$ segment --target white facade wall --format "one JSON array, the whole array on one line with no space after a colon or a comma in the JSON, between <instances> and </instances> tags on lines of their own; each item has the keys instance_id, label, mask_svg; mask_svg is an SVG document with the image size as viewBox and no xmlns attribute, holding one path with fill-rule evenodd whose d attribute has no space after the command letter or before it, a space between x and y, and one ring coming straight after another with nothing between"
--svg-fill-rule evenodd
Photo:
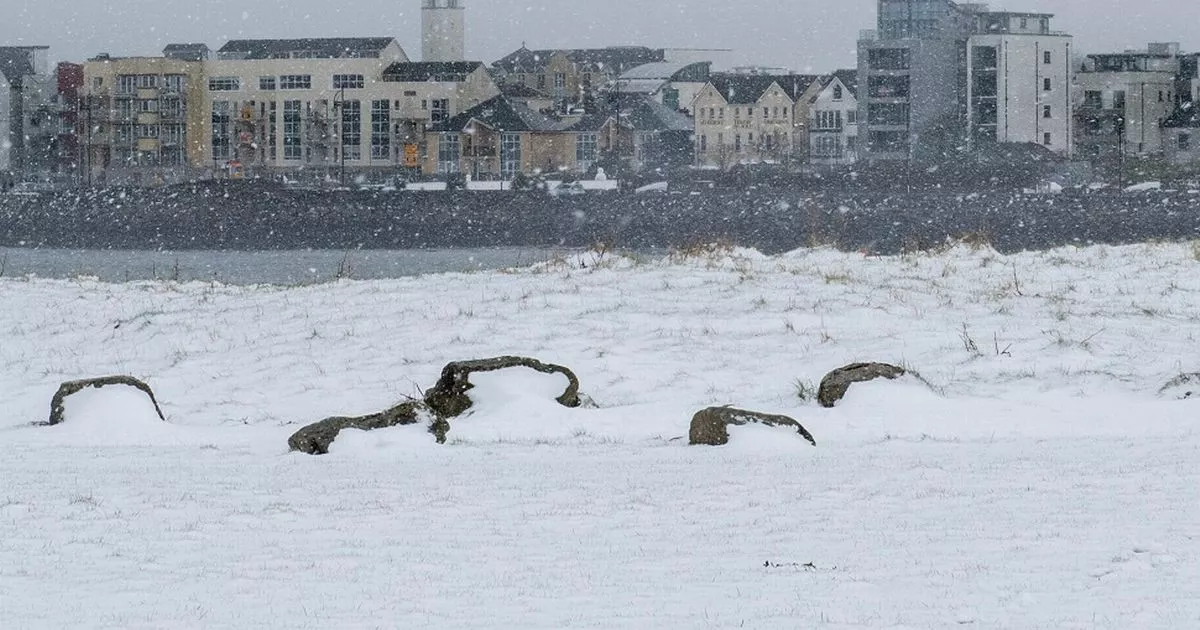
<instances>
[{"instance_id":1,"label":"white facade wall","mask_svg":"<svg viewBox=\"0 0 1200 630\"><path fill-rule=\"evenodd\" d=\"M694 101L693 116L695 123L696 160L699 166L713 168L725 168L742 163L780 162L793 155L796 129L798 125L796 105L783 89L774 84L753 104L728 104L721 94L710 84L705 86Z\"/></svg>"},{"instance_id":2,"label":"white facade wall","mask_svg":"<svg viewBox=\"0 0 1200 630\"><path fill-rule=\"evenodd\" d=\"M13 140L12 135L12 92L11 87L4 75L0 73L0 172L11 170L12 162Z\"/></svg>"},{"instance_id":3,"label":"white facade wall","mask_svg":"<svg viewBox=\"0 0 1200 630\"><path fill-rule=\"evenodd\" d=\"M361 115L357 151L348 152L345 166L358 168L394 162L394 147L390 149L388 160L371 158L371 110L373 100L386 100L394 106L395 84L385 84L381 79L383 70L399 59L382 58L378 59L305 59L215 60L204 62L206 82L202 111L208 112L206 132L201 140L206 144L214 167L222 169L229 160L238 158L238 137L232 137L230 152L214 151L214 131L237 134L233 129L215 130L211 116L215 107L231 111L236 119L230 125L236 128L238 119L249 110L258 128L255 145L262 149L258 162L272 168L332 167L341 165L341 111L334 105L342 100L359 103ZM285 110L288 102L300 102L300 128L301 148L298 154L286 150ZM334 88L334 75L363 76L362 87ZM237 78L238 90L212 90L211 85L227 78ZM310 79L308 89L287 88L287 77L306 77ZM274 89L265 89L267 80L274 80Z\"/></svg>"},{"instance_id":4,"label":"white facade wall","mask_svg":"<svg viewBox=\"0 0 1200 630\"><path fill-rule=\"evenodd\" d=\"M1124 94L1124 107L1121 114L1126 122L1122 140L1125 153L1132 155L1143 155L1161 152L1165 148L1161 124L1175 109L1174 99L1176 86L1174 72L1162 71L1147 72L1083 72L1076 75L1075 103L1083 106L1089 92L1100 92L1103 109L1118 109L1120 94Z\"/></svg>"},{"instance_id":5,"label":"white facade wall","mask_svg":"<svg viewBox=\"0 0 1200 630\"><path fill-rule=\"evenodd\" d=\"M853 92L835 77L819 94L811 105L808 117L810 145L810 161L816 164L831 165L843 165L852 164L857 160L859 127L857 118L858 114L858 102Z\"/></svg>"},{"instance_id":6,"label":"white facade wall","mask_svg":"<svg viewBox=\"0 0 1200 630\"><path fill-rule=\"evenodd\" d=\"M1004 143L1036 143L1067 157L1074 154L1072 111L1074 99L1071 71L1072 37L1062 35L1022 34L973 35L968 41L968 104L975 100L975 47L994 47L998 50L996 142ZM968 107L968 129L974 129L978 123L976 107Z\"/></svg>"},{"instance_id":7,"label":"white facade wall","mask_svg":"<svg viewBox=\"0 0 1200 630\"><path fill-rule=\"evenodd\" d=\"M465 10L462 0L424 0L422 12L422 61L435 61L440 62L465 60Z\"/></svg>"}]
</instances>

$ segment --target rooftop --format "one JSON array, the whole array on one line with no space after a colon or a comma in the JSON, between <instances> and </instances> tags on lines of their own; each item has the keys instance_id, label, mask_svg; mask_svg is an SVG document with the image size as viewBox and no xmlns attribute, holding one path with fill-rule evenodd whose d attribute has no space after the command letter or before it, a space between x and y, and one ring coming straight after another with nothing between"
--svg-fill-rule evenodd
<instances>
[{"instance_id":1,"label":"rooftop","mask_svg":"<svg viewBox=\"0 0 1200 630\"><path fill-rule=\"evenodd\" d=\"M321 38L285 39L231 40L218 51L219 58L224 59L322 58L378 58L381 52L397 41L390 37L374 37L370 38Z\"/></svg>"},{"instance_id":2,"label":"rooftop","mask_svg":"<svg viewBox=\"0 0 1200 630\"><path fill-rule=\"evenodd\" d=\"M468 76L483 66L483 62L405 62L391 64L383 72L382 79L386 82L465 82Z\"/></svg>"}]
</instances>

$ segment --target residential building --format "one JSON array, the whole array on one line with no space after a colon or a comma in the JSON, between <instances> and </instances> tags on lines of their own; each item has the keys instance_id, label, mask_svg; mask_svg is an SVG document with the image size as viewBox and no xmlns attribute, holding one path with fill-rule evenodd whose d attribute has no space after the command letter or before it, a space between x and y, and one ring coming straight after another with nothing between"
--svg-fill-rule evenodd
<instances>
[{"instance_id":1,"label":"residential building","mask_svg":"<svg viewBox=\"0 0 1200 630\"><path fill-rule=\"evenodd\" d=\"M496 96L500 93L483 63L477 62L415 62L393 64L384 70L382 77L384 94L391 98L394 106L392 114L398 154L396 160L406 169L417 171L421 168L422 156L428 154L428 147L425 143L425 132L433 126L448 122L451 118ZM385 139L376 136L372 150L379 154L379 143Z\"/></svg>"},{"instance_id":2,"label":"residential building","mask_svg":"<svg viewBox=\"0 0 1200 630\"><path fill-rule=\"evenodd\" d=\"M1073 91L1071 72L1074 39L1066 33L1051 31L1052 14L980 11L975 14L975 27L967 45L966 118L968 147L977 148L996 143L1017 143L1036 144L1064 156L1072 156L1074 149L1072 117Z\"/></svg>"},{"instance_id":3,"label":"residential building","mask_svg":"<svg viewBox=\"0 0 1200 630\"><path fill-rule=\"evenodd\" d=\"M408 56L393 37L370 38L332 38L230 41L218 50L215 59L204 62L205 86L200 106L206 113L204 135L208 166L216 172L227 171L234 176L257 173L283 173L333 178L349 172L393 170L397 162L392 130L393 112L405 105L402 86L384 82L384 71L395 64L408 62Z\"/></svg>"},{"instance_id":4,"label":"residential building","mask_svg":"<svg viewBox=\"0 0 1200 630\"><path fill-rule=\"evenodd\" d=\"M693 105L697 164L703 167L725 169L737 164L766 162L773 163L806 159L809 145L808 122L810 105L822 87L821 77L813 75L716 74L699 92Z\"/></svg>"},{"instance_id":5,"label":"residential building","mask_svg":"<svg viewBox=\"0 0 1200 630\"><path fill-rule=\"evenodd\" d=\"M864 32L859 43L859 119L865 139L861 146L863 157L871 161L900 159L939 160L992 143L1037 143L1065 156L1073 152L1070 112L1073 91L1070 76L1071 36L1051 30L1052 15L1041 13L991 12L983 4L960 4L946 0L878 0L878 30Z\"/></svg>"},{"instance_id":6,"label":"residential building","mask_svg":"<svg viewBox=\"0 0 1200 630\"><path fill-rule=\"evenodd\" d=\"M637 66L623 73L606 88L620 94L644 96L664 105L673 110L690 114L693 102L711 76L711 62L657 62Z\"/></svg>"},{"instance_id":7,"label":"residential building","mask_svg":"<svg viewBox=\"0 0 1200 630\"><path fill-rule=\"evenodd\" d=\"M465 13L464 0L422 0L422 62L456 62L465 60Z\"/></svg>"},{"instance_id":8,"label":"residential building","mask_svg":"<svg viewBox=\"0 0 1200 630\"><path fill-rule=\"evenodd\" d=\"M563 110L578 107L586 110L594 106L597 95L602 87L617 80L623 73L637 66L666 61L666 50L634 46L613 47L597 49L530 50L523 44L521 48L493 63L493 69L497 82L503 85L521 85L533 88L554 98L559 109Z\"/></svg>"},{"instance_id":9,"label":"residential building","mask_svg":"<svg viewBox=\"0 0 1200 630\"><path fill-rule=\"evenodd\" d=\"M1200 105L1200 101L1188 100L1181 104L1178 109L1163 123L1164 147L1166 158L1173 163L1180 164L1200 164Z\"/></svg>"},{"instance_id":10,"label":"residential building","mask_svg":"<svg viewBox=\"0 0 1200 630\"><path fill-rule=\"evenodd\" d=\"M1076 76L1078 98L1075 111L1076 134L1081 157L1095 159L1122 155L1146 155L1162 153L1164 149L1162 125L1175 110L1178 103L1192 97L1187 92L1192 82L1181 80L1185 66L1177 43L1151 43L1145 51L1088 55ZM1178 92L1181 86L1186 92Z\"/></svg>"},{"instance_id":11,"label":"residential building","mask_svg":"<svg viewBox=\"0 0 1200 630\"><path fill-rule=\"evenodd\" d=\"M59 62L55 70L56 94L54 98L54 109L57 116L53 148L54 158L50 169L53 173L74 178L81 173L82 146L79 140L84 132L80 117L84 82L84 68L82 64Z\"/></svg>"},{"instance_id":12,"label":"residential building","mask_svg":"<svg viewBox=\"0 0 1200 630\"><path fill-rule=\"evenodd\" d=\"M15 47L0 47L0 173L7 182L35 177L48 171L54 159L54 142L57 136L56 116L52 104L55 91L54 80L48 63L48 46L19 46Z\"/></svg>"},{"instance_id":13,"label":"residential building","mask_svg":"<svg viewBox=\"0 0 1200 630\"><path fill-rule=\"evenodd\" d=\"M598 113L587 115L566 130L575 135L576 149L574 170L584 175L594 175L599 167L604 167L608 176L621 177L627 174L657 169L669 169L690 166L694 163L694 123L690 117L648 95L611 93L605 100L605 110Z\"/></svg>"},{"instance_id":14,"label":"residential building","mask_svg":"<svg viewBox=\"0 0 1200 630\"><path fill-rule=\"evenodd\" d=\"M83 69L83 91L79 110L84 178L87 183L150 185L190 180L198 176L207 167L207 111L202 108L205 87L203 62L159 57L134 57L124 58L101 55L85 62Z\"/></svg>"},{"instance_id":15,"label":"residential building","mask_svg":"<svg viewBox=\"0 0 1200 630\"><path fill-rule=\"evenodd\" d=\"M503 96L497 96L430 128L426 133L426 144L430 148L424 159L424 173L444 175L464 174L474 179L511 179L518 173L532 174L536 172L551 173L575 167L573 156L577 150L575 139L572 134L563 133L569 125L528 108Z\"/></svg>"},{"instance_id":16,"label":"residential building","mask_svg":"<svg viewBox=\"0 0 1200 630\"><path fill-rule=\"evenodd\" d=\"M810 147L809 151L810 163L827 166L852 164L857 160L858 150L858 73L856 69L838 71L823 78L821 90L811 99L808 120Z\"/></svg>"}]
</instances>

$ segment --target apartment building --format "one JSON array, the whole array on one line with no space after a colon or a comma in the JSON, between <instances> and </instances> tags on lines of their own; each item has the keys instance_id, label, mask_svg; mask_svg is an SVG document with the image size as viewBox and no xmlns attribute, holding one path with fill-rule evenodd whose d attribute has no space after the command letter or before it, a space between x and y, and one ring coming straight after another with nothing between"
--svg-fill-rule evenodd
<instances>
[{"instance_id":1,"label":"apartment building","mask_svg":"<svg viewBox=\"0 0 1200 630\"><path fill-rule=\"evenodd\" d=\"M1178 43L1152 43L1143 51L1088 55L1075 77L1078 98L1075 104L1075 122L1080 156L1091 160L1122 155L1146 155L1163 153L1164 147L1163 125L1180 103L1194 98L1192 81L1187 81L1188 59L1181 55Z\"/></svg>"},{"instance_id":2,"label":"apartment building","mask_svg":"<svg viewBox=\"0 0 1200 630\"><path fill-rule=\"evenodd\" d=\"M758 163L778 163L806 158L809 145L808 121L810 105L823 86L820 76L813 75L722 74L714 76L697 95L693 107L697 164L703 167L725 169L737 164Z\"/></svg>"},{"instance_id":3,"label":"apartment building","mask_svg":"<svg viewBox=\"0 0 1200 630\"><path fill-rule=\"evenodd\" d=\"M998 143L1036 143L1065 156L1074 150L1070 111L1073 98L1070 76L1071 36L1051 30L1051 14L1040 13L992 12L983 4L959 4L946 0L878 0L878 30L864 32L859 42L860 124L864 131L863 156L871 161L905 159L931 160L946 159L963 150Z\"/></svg>"},{"instance_id":4,"label":"apartment building","mask_svg":"<svg viewBox=\"0 0 1200 630\"><path fill-rule=\"evenodd\" d=\"M101 55L84 62L79 121L83 133L79 140L83 154L82 167L86 181L99 184L121 184L150 185L183 181L197 177L208 165L207 140L207 112L202 106L205 93L204 62L166 57L117 57Z\"/></svg>"},{"instance_id":5,"label":"apartment building","mask_svg":"<svg viewBox=\"0 0 1200 630\"><path fill-rule=\"evenodd\" d=\"M858 153L858 114L857 83L858 73L856 69L838 71L822 79L822 89L811 100L808 118L808 125L810 142L809 159L812 164L826 166L846 165L855 163Z\"/></svg>"},{"instance_id":6,"label":"apartment building","mask_svg":"<svg viewBox=\"0 0 1200 630\"><path fill-rule=\"evenodd\" d=\"M15 47L0 47L0 178L6 183L30 177L47 169L53 160L57 128L52 102L55 92L54 80L48 62L48 46L19 46Z\"/></svg>"},{"instance_id":7,"label":"apartment building","mask_svg":"<svg viewBox=\"0 0 1200 630\"><path fill-rule=\"evenodd\" d=\"M496 80L503 85L519 85L534 89L553 98L560 109L565 110L575 107L587 108L604 86L617 80L623 73L637 66L666 61L667 50L635 46L627 46L592 49L532 50L523 46L492 64Z\"/></svg>"}]
</instances>

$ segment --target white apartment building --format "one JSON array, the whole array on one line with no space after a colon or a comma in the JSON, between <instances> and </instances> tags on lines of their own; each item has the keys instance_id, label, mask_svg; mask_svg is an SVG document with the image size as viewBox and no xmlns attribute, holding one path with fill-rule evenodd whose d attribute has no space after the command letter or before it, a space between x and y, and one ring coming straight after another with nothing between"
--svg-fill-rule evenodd
<instances>
[{"instance_id":1,"label":"white apartment building","mask_svg":"<svg viewBox=\"0 0 1200 630\"><path fill-rule=\"evenodd\" d=\"M987 12L978 14L975 32L967 41L967 63L968 135L972 148L989 143L1035 143L1064 156L1071 156L1075 150L1072 123L1073 89L1071 73L1072 37L1068 34L1051 31L1049 27L1052 15L1039 13Z\"/></svg>"},{"instance_id":2,"label":"white apartment building","mask_svg":"<svg viewBox=\"0 0 1200 630\"><path fill-rule=\"evenodd\" d=\"M858 148L858 128L857 69L836 72L824 78L822 90L811 100L808 119L810 146L809 155L811 164L830 166L853 164L857 160Z\"/></svg>"},{"instance_id":3,"label":"white apartment building","mask_svg":"<svg viewBox=\"0 0 1200 630\"><path fill-rule=\"evenodd\" d=\"M354 38L350 39L232 40L217 52L217 58L204 62L205 88L201 110L209 113L205 135L211 166L216 170L228 169L234 176L242 169L301 170L306 169L359 168L395 163L390 145L381 145L380 136L390 139L391 91L383 87L383 71L394 63L409 61L406 54L394 38Z\"/></svg>"}]
</instances>

